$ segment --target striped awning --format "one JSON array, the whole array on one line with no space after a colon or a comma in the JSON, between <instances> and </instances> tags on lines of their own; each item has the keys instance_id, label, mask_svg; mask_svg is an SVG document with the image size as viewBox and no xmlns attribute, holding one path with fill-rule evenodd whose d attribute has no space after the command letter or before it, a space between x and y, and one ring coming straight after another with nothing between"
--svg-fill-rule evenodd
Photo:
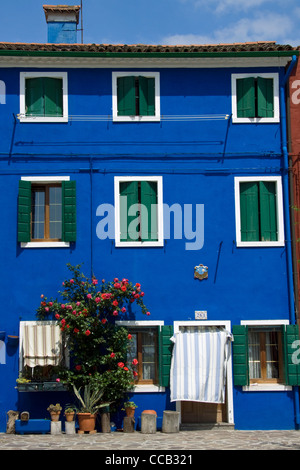
<instances>
[{"instance_id":1,"label":"striped awning","mask_svg":"<svg viewBox=\"0 0 300 470\"><path fill-rule=\"evenodd\" d=\"M29 367L53 365L54 366L59 365L62 355L62 341L60 328L53 322L29 322L24 325L23 348L24 365Z\"/></svg>"},{"instance_id":2,"label":"striped awning","mask_svg":"<svg viewBox=\"0 0 300 470\"><path fill-rule=\"evenodd\" d=\"M171 401L192 401L212 403L225 403L226 368L231 338L231 334L223 328L209 327L185 327L173 337L174 345L171 366L170 381Z\"/></svg>"}]
</instances>

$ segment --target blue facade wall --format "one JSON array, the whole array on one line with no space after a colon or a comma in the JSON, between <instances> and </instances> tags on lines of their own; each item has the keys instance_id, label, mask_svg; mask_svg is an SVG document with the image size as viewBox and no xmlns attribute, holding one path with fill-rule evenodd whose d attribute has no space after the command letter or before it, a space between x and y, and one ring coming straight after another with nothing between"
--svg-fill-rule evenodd
<instances>
[{"instance_id":1,"label":"blue facade wall","mask_svg":"<svg viewBox=\"0 0 300 470\"><path fill-rule=\"evenodd\" d=\"M230 119L211 120L206 116L213 114L231 115L231 73L266 71L262 69L160 69L161 112L163 116L204 115L204 119L135 123L114 123L110 119L86 120L84 116L110 116L112 112L112 69L68 69L69 123L20 123L17 117L19 110L19 69L1 69L0 77L6 84L6 105L0 105L0 183L1 193L0 218L3 222L0 238L1 254L0 290L2 310L0 328L10 334L18 334L20 320L34 320L41 294L54 298L68 274L67 263L74 265L83 263L83 271L89 276L92 272L99 279L127 278L135 282L140 282L145 293L145 302L151 313L150 320L163 320L167 326L175 321L193 320L195 310L207 310L207 320L230 320L232 326L246 319L264 320L289 319L286 247L254 248L237 248L235 240L234 176L281 175L282 160L280 124L233 124ZM204 204L204 243L196 250L186 250L186 244L195 241L170 237L161 248L116 248L112 239L98 240L96 229L101 217L96 215L97 206L104 203L114 205L114 175L154 175L163 177L163 200L165 204L191 204L194 212L196 204ZM20 176L46 176L67 175L77 183L77 241L68 248L21 248L17 242L17 206L18 184ZM238 387L234 392L234 415L236 429L294 429L293 392L243 392ZM15 387L18 374L18 348L7 349L6 364L0 364L0 432L5 431L6 413L9 409L29 410L33 417L47 417L46 407L54 401L70 402L66 394L52 396L47 393L18 393ZM169 402L168 390L164 393L135 394L134 398L140 409L155 408L160 416L165 408L174 408L175 404ZM208 265L208 280L194 280L194 265ZM140 313L132 311L132 319L145 319ZM274 67L267 72L278 72Z\"/></svg>"}]
</instances>

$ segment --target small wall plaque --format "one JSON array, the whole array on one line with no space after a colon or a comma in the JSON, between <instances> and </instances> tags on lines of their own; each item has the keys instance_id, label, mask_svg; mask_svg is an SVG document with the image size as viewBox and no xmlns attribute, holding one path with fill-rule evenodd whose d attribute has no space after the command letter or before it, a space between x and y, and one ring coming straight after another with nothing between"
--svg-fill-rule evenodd
<instances>
[{"instance_id":1,"label":"small wall plaque","mask_svg":"<svg viewBox=\"0 0 300 470\"><path fill-rule=\"evenodd\" d=\"M197 279L202 280L208 278L208 267L201 264L197 266L195 266L194 271L194 278Z\"/></svg>"},{"instance_id":2,"label":"small wall plaque","mask_svg":"<svg viewBox=\"0 0 300 470\"><path fill-rule=\"evenodd\" d=\"M195 319L202 320L206 320L207 318L207 311L195 311Z\"/></svg>"}]
</instances>

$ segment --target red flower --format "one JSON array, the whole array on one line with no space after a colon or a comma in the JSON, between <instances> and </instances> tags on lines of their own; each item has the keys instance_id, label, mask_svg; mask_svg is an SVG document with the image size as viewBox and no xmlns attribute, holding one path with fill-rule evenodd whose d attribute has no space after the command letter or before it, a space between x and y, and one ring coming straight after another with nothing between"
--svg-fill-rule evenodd
<instances>
[{"instance_id":1,"label":"red flower","mask_svg":"<svg viewBox=\"0 0 300 470\"><path fill-rule=\"evenodd\" d=\"M113 315L116 316L118 316L118 312L116 309L114 312L113 310Z\"/></svg>"},{"instance_id":2,"label":"red flower","mask_svg":"<svg viewBox=\"0 0 300 470\"><path fill-rule=\"evenodd\" d=\"M121 369L122 368L124 367L124 363L123 362L119 362L118 365Z\"/></svg>"},{"instance_id":3,"label":"red flower","mask_svg":"<svg viewBox=\"0 0 300 470\"><path fill-rule=\"evenodd\" d=\"M147 314L145 315L148 315L149 317L150 313L149 311L145 313Z\"/></svg>"},{"instance_id":4,"label":"red flower","mask_svg":"<svg viewBox=\"0 0 300 470\"><path fill-rule=\"evenodd\" d=\"M108 320L104 318L101 320L102 324L105 324L107 321Z\"/></svg>"},{"instance_id":5,"label":"red flower","mask_svg":"<svg viewBox=\"0 0 300 470\"><path fill-rule=\"evenodd\" d=\"M124 293L127 289L125 285L124 284L121 288L121 289Z\"/></svg>"},{"instance_id":6,"label":"red flower","mask_svg":"<svg viewBox=\"0 0 300 470\"><path fill-rule=\"evenodd\" d=\"M124 313L126 312L126 308L124 307L120 310Z\"/></svg>"},{"instance_id":7,"label":"red flower","mask_svg":"<svg viewBox=\"0 0 300 470\"><path fill-rule=\"evenodd\" d=\"M124 367L124 370L126 371L130 370L126 367Z\"/></svg>"},{"instance_id":8,"label":"red flower","mask_svg":"<svg viewBox=\"0 0 300 470\"><path fill-rule=\"evenodd\" d=\"M65 318L64 320L63 318L61 321L62 326L64 326L66 322Z\"/></svg>"},{"instance_id":9,"label":"red flower","mask_svg":"<svg viewBox=\"0 0 300 470\"><path fill-rule=\"evenodd\" d=\"M132 335L130 334L128 334L128 339L131 340L132 339Z\"/></svg>"},{"instance_id":10,"label":"red flower","mask_svg":"<svg viewBox=\"0 0 300 470\"><path fill-rule=\"evenodd\" d=\"M79 329L75 328L74 329L74 333L79 333Z\"/></svg>"},{"instance_id":11,"label":"red flower","mask_svg":"<svg viewBox=\"0 0 300 470\"><path fill-rule=\"evenodd\" d=\"M86 330L85 335L88 336L91 334L90 330Z\"/></svg>"},{"instance_id":12,"label":"red flower","mask_svg":"<svg viewBox=\"0 0 300 470\"><path fill-rule=\"evenodd\" d=\"M137 365L138 364L138 360L137 359L133 359L132 363L133 365Z\"/></svg>"},{"instance_id":13,"label":"red flower","mask_svg":"<svg viewBox=\"0 0 300 470\"><path fill-rule=\"evenodd\" d=\"M140 283L136 283L135 287L136 286L137 287L141 287L141 284Z\"/></svg>"},{"instance_id":14,"label":"red flower","mask_svg":"<svg viewBox=\"0 0 300 470\"><path fill-rule=\"evenodd\" d=\"M112 352L110 355L111 358L114 358L115 357L115 353Z\"/></svg>"},{"instance_id":15,"label":"red flower","mask_svg":"<svg viewBox=\"0 0 300 470\"><path fill-rule=\"evenodd\" d=\"M133 371L133 373L134 377L138 376L138 373L135 371Z\"/></svg>"},{"instance_id":16,"label":"red flower","mask_svg":"<svg viewBox=\"0 0 300 470\"><path fill-rule=\"evenodd\" d=\"M56 313L55 316L56 319L59 319L60 317L60 315Z\"/></svg>"},{"instance_id":17,"label":"red flower","mask_svg":"<svg viewBox=\"0 0 300 470\"><path fill-rule=\"evenodd\" d=\"M119 301L115 300L111 303L115 306L118 306L118 302Z\"/></svg>"},{"instance_id":18,"label":"red flower","mask_svg":"<svg viewBox=\"0 0 300 470\"><path fill-rule=\"evenodd\" d=\"M75 368L78 372L79 371L81 370L81 365L76 365Z\"/></svg>"}]
</instances>

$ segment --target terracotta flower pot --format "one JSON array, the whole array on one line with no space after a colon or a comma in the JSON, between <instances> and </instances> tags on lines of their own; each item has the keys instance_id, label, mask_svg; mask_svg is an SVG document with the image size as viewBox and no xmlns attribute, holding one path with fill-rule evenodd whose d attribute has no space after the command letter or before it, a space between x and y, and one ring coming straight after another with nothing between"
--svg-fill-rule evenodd
<instances>
[{"instance_id":1,"label":"terracotta flower pot","mask_svg":"<svg viewBox=\"0 0 300 470\"><path fill-rule=\"evenodd\" d=\"M55 422L59 421L60 413L60 412L51 411L50 414L51 416L51 420L53 421L57 421Z\"/></svg>"},{"instance_id":2,"label":"terracotta flower pot","mask_svg":"<svg viewBox=\"0 0 300 470\"><path fill-rule=\"evenodd\" d=\"M68 412L70 413L65 413L65 417L67 422L72 422L74 419L75 412Z\"/></svg>"},{"instance_id":3,"label":"terracotta flower pot","mask_svg":"<svg viewBox=\"0 0 300 470\"><path fill-rule=\"evenodd\" d=\"M125 407L126 416L128 417L132 417L133 419L135 412L135 408L133 407L128 407L126 409Z\"/></svg>"},{"instance_id":4,"label":"terracotta flower pot","mask_svg":"<svg viewBox=\"0 0 300 470\"><path fill-rule=\"evenodd\" d=\"M96 421L96 414L86 413L77 413L79 428L80 431L86 432L90 432L94 430L95 429Z\"/></svg>"}]
</instances>

